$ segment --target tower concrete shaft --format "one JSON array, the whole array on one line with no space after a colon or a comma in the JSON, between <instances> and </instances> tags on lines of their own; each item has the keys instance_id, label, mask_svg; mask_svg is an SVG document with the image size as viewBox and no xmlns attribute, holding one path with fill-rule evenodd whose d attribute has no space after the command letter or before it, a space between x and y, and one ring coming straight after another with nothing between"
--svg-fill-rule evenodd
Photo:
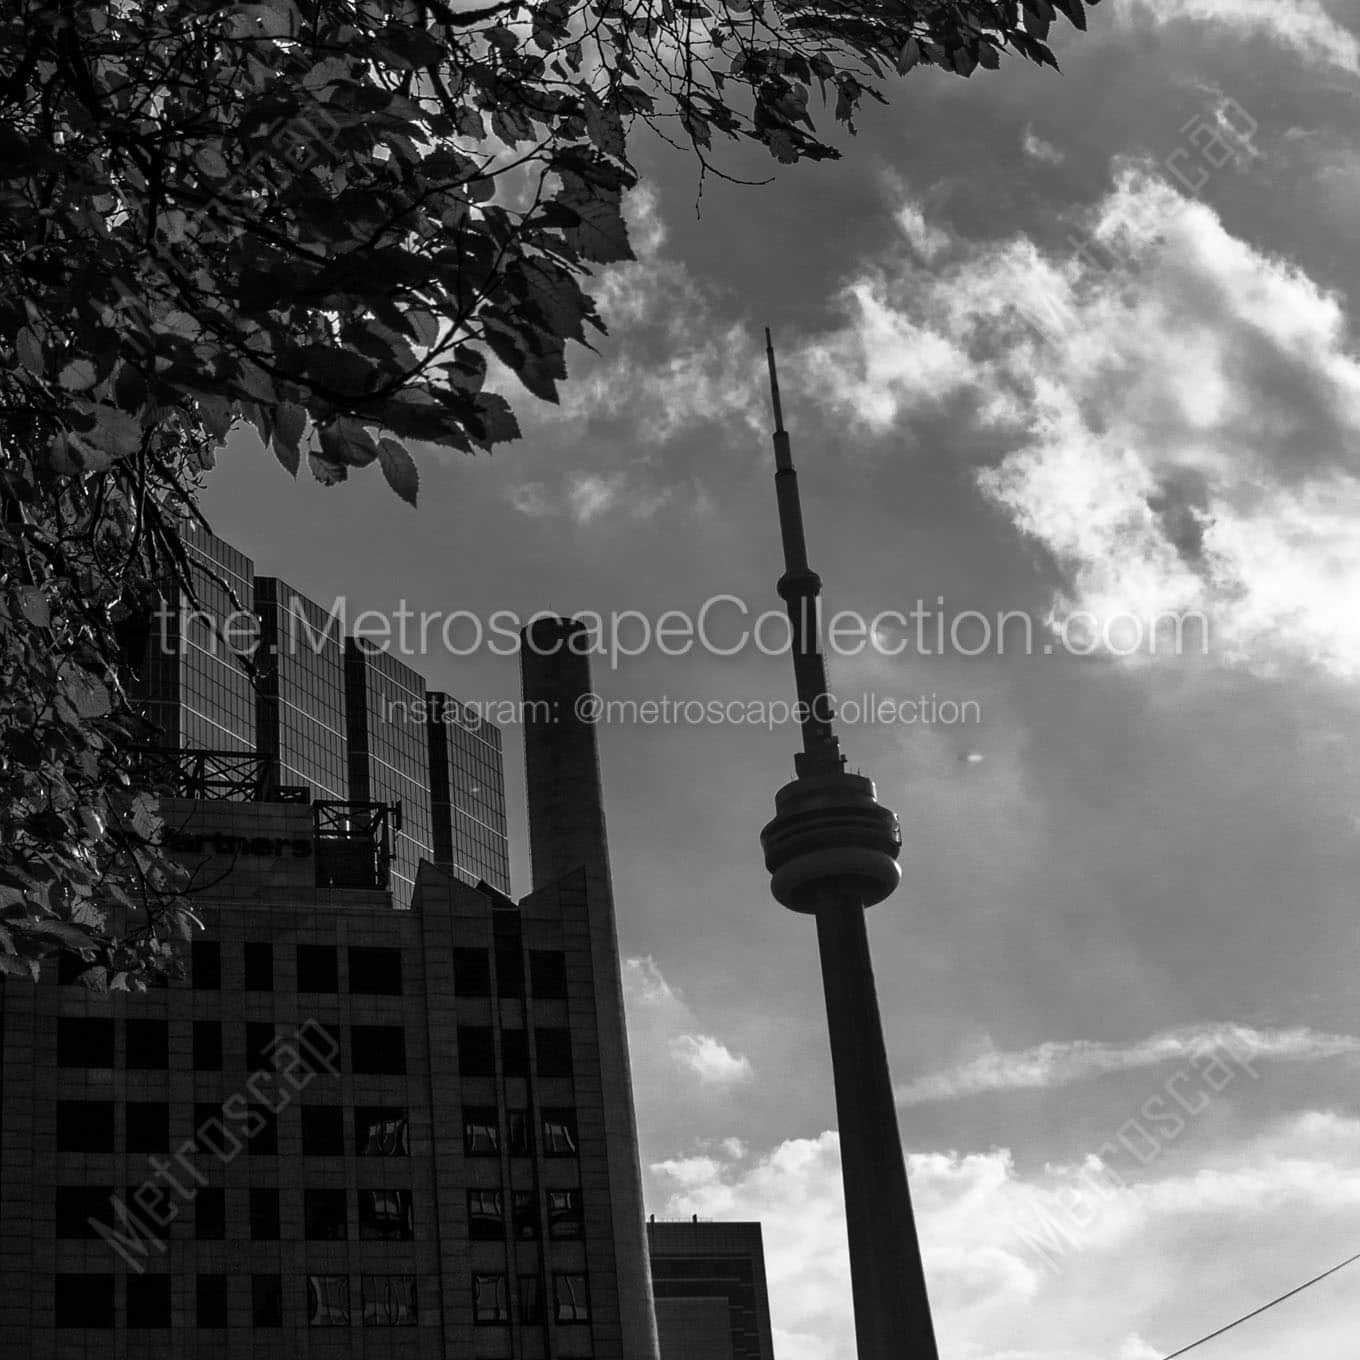
<instances>
[{"instance_id":1,"label":"tower concrete shaft","mask_svg":"<svg viewBox=\"0 0 1360 1360\"><path fill-rule=\"evenodd\" d=\"M604 1131L609 1182L592 1188L594 1194L608 1199L613 1222L624 1360L658 1360L659 1352L646 1244L641 1177L612 882L595 725L581 717L581 698L592 693L588 629L578 620L538 618L521 633L521 677L526 716L524 730L532 877L535 890L547 887L571 872L583 871L587 890L590 948L596 978L595 1021L608 1118Z\"/></svg>"},{"instance_id":2,"label":"tower concrete shaft","mask_svg":"<svg viewBox=\"0 0 1360 1360\"><path fill-rule=\"evenodd\" d=\"M783 420L772 342L765 332L775 419L776 485L786 568L778 587L791 620L796 688L802 708L803 750L795 755L796 778L776 793L776 816L760 833L773 896L783 905L816 918L833 1068L843 1176L858 1360L937 1360L937 1349L911 1204L867 936L865 909L892 894L899 882L900 829L895 814L878 803L871 780L845 771L836 735L817 623L821 581L808 565L797 482Z\"/></svg>"}]
</instances>

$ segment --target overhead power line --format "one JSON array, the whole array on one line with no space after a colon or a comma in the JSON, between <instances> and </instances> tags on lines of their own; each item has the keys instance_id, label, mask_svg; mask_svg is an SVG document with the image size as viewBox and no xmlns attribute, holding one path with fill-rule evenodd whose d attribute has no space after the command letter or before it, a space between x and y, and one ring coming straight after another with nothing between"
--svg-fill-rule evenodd
<instances>
[{"instance_id":1,"label":"overhead power line","mask_svg":"<svg viewBox=\"0 0 1360 1360\"><path fill-rule=\"evenodd\" d=\"M1284 1294L1165 1357L1164 1360L1175 1360L1179 1357L1272 1308L1360 1259L1360 1252L1343 1261Z\"/></svg>"}]
</instances>

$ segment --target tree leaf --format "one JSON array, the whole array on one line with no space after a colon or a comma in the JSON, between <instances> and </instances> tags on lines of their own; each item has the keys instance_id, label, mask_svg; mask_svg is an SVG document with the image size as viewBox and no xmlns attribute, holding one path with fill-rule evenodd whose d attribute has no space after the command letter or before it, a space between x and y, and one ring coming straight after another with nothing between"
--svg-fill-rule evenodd
<instances>
[{"instance_id":1,"label":"tree leaf","mask_svg":"<svg viewBox=\"0 0 1360 1360\"><path fill-rule=\"evenodd\" d=\"M300 450L299 443L305 428L306 416L302 407L292 402L282 402L274 409L274 429L271 444L278 460L295 478L300 465Z\"/></svg>"},{"instance_id":2,"label":"tree leaf","mask_svg":"<svg viewBox=\"0 0 1360 1360\"><path fill-rule=\"evenodd\" d=\"M408 451L397 441L388 437L381 437L378 443L380 465L388 485L404 500L413 506L417 503L419 480L417 468Z\"/></svg>"},{"instance_id":3,"label":"tree leaf","mask_svg":"<svg viewBox=\"0 0 1360 1360\"><path fill-rule=\"evenodd\" d=\"M564 188L560 198L560 203L575 215L578 224L565 230L564 235L584 259L600 263L611 263L634 259L621 209L621 195L619 187L592 183L570 171L562 174Z\"/></svg>"},{"instance_id":4,"label":"tree leaf","mask_svg":"<svg viewBox=\"0 0 1360 1360\"><path fill-rule=\"evenodd\" d=\"M93 387L97 381L97 374L93 363L89 359L79 358L73 360L63 367L58 380L62 388L74 392L87 390Z\"/></svg>"},{"instance_id":5,"label":"tree leaf","mask_svg":"<svg viewBox=\"0 0 1360 1360\"><path fill-rule=\"evenodd\" d=\"M622 159L626 154L626 137L621 117L616 107L602 104L588 91L585 104L585 116L587 131L592 143L606 154Z\"/></svg>"},{"instance_id":6,"label":"tree leaf","mask_svg":"<svg viewBox=\"0 0 1360 1360\"><path fill-rule=\"evenodd\" d=\"M43 346L37 336L25 325L20 328L15 341L17 354L24 367L36 375L42 375L45 369Z\"/></svg>"},{"instance_id":7,"label":"tree leaf","mask_svg":"<svg viewBox=\"0 0 1360 1360\"><path fill-rule=\"evenodd\" d=\"M378 458L378 448L369 434L358 422L347 418L341 418L317 431L322 455L329 462L340 465L365 466Z\"/></svg>"}]
</instances>

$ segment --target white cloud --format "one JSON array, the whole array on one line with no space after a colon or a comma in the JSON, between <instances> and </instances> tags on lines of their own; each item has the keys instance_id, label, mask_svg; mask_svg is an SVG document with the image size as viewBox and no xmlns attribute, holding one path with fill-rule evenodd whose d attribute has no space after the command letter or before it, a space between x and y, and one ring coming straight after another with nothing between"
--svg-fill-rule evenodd
<instances>
[{"instance_id":1,"label":"white cloud","mask_svg":"<svg viewBox=\"0 0 1360 1360\"><path fill-rule=\"evenodd\" d=\"M853 418L879 433L891 428L904 407L927 407L956 388L970 371L969 359L956 341L927 324L920 323L888 300L885 281L866 277L849 285L844 298L854 318L851 327L808 345L799 357L815 383L826 383L837 405Z\"/></svg>"},{"instance_id":2,"label":"white cloud","mask_svg":"<svg viewBox=\"0 0 1360 1360\"><path fill-rule=\"evenodd\" d=\"M1025 155L1031 159L1048 164L1062 164L1067 157L1057 147L1035 134L1031 126L1026 126L1021 144Z\"/></svg>"},{"instance_id":3,"label":"white cloud","mask_svg":"<svg viewBox=\"0 0 1360 1360\"><path fill-rule=\"evenodd\" d=\"M951 238L948 233L928 223L921 207L914 202L908 201L896 211L896 219L911 246L922 259L930 263L948 247Z\"/></svg>"},{"instance_id":4,"label":"white cloud","mask_svg":"<svg viewBox=\"0 0 1360 1360\"><path fill-rule=\"evenodd\" d=\"M683 263L664 254L667 233L657 190L647 185L626 195L624 209L637 259L603 269L591 287L602 318L609 329L608 361L577 361L554 421L628 420L651 449L691 429L702 420L738 421L756 431L764 428L764 390L761 384L762 357L754 330L722 320L712 291L691 275ZM746 363L734 362L734 355L746 355Z\"/></svg>"},{"instance_id":5,"label":"white cloud","mask_svg":"<svg viewBox=\"0 0 1360 1360\"><path fill-rule=\"evenodd\" d=\"M734 1055L726 1046L712 1036L686 1033L673 1038L669 1045L670 1053L682 1067L689 1069L704 1083L719 1085L749 1081L753 1074L751 1063L745 1056Z\"/></svg>"},{"instance_id":6,"label":"white cloud","mask_svg":"<svg viewBox=\"0 0 1360 1360\"><path fill-rule=\"evenodd\" d=\"M623 977L636 1096L640 1104L660 1095L674 1096L677 1071L710 1091L747 1083L755 1076L748 1057L735 1052L715 1036L701 1031L692 1008L679 992L669 984L650 955L625 959Z\"/></svg>"},{"instance_id":7,"label":"white cloud","mask_svg":"<svg viewBox=\"0 0 1360 1360\"><path fill-rule=\"evenodd\" d=\"M736 323L724 326L713 318L706 303L682 288L655 288L653 279L621 295L605 284L601 312L616 322L619 296L636 312L622 324L611 324L611 357L608 365L596 365L564 389L560 418L576 420L626 419L652 449L708 420L725 421L736 419L753 432L763 430L762 356L754 332ZM654 319L654 312L665 312L660 299L669 294L675 301L664 322Z\"/></svg>"},{"instance_id":8,"label":"white cloud","mask_svg":"<svg viewBox=\"0 0 1360 1360\"><path fill-rule=\"evenodd\" d=\"M1360 364L1342 302L1296 267L1233 236L1209 207L1184 196L1144 165L1125 164L1077 238L1079 252L1047 255L1024 237L973 246L956 240L947 260L929 269L905 253L852 280L843 293L846 325L808 343L795 361L814 374L847 418L880 435L949 409L1011 452L977 473L981 489L1052 556L1067 585L1053 600L1055 617L1086 610L1104 623L1131 614L1112 641L1117 654L1139 626L1146 633L1187 612L1186 647L1198 652L1206 620L1213 655L1264 674L1307 665L1346 679L1360 678L1360 615L1345 602L1360 597L1360 483L1353 451L1360 443Z\"/></svg>"},{"instance_id":9,"label":"white cloud","mask_svg":"<svg viewBox=\"0 0 1360 1360\"><path fill-rule=\"evenodd\" d=\"M1173 1063L1196 1064L1222 1058L1238 1064L1254 1077L1254 1063L1265 1061L1301 1062L1360 1055L1360 1037L1323 1033L1305 1028L1264 1031L1240 1024L1186 1026L1165 1031L1133 1043L1120 1045L1084 1040L1044 1043L1027 1049L1007 1051L991 1047L953 1068L919 1078L898 1088L899 1102L909 1104L956 1098L991 1091L1054 1088L1105 1075Z\"/></svg>"},{"instance_id":10,"label":"white cloud","mask_svg":"<svg viewBox=\"0 0 1360 1360\"><path fill-rule=\"evenodd\" d=\"M617 502L619 480L616 476L608 478L589 474L580 474L574 478L567 494L568 503L572 514L578 523L585 524L611 508Z\"/></svg>"},{"instance_id":11,"label":"white cloud","mask_svg":"<svg viewBox=\"0 0 1360 1360\"><path fill-rule=\"evenodd\" d=\"M845 1243L838 1137L830 1130L813 1139L790 1139L746 1166L734 1159L686 1158L651 1165L652 1173L670 1182L672 1193L664 1212L676 1216L760 1221L771 1297L775 1353L783 1360L849 1360L851 1349L847 1340L849 1273Z\"/></svg>"},{"instance_id":12,"label":"white cloud","mask_svg":"<svg viewBox=\"0 0 1360 1360\"><path fill-rule=\"evenodd\" d=\"M1319 0L1215 0L1131 0L1126 6L1116 7L1116 12L1164 26L1179 21L1199 22L1254 35L1264 35L1308 61L1319 65L1339 67L1353 73L1360 73L1360 39L1333 17Z\"/></svg>"},{"instance_id":13,"label":"white cloud","mask_svg":"<svg viewBox=\"0 0 1360 1360\"><path fill-rule=\"evenodd\" d=\"M621 471L609 474L575 473L568 476L556 492L541 481L512 486L507 493L512 506L519 512L531 518L544 518L566 513L579 525L590 525L605 516L613 515L635 520L650 519L671 500L670 488L647 485L645 478L636 472Z\"/></svg>"},{"instance_id":14,"label":"white cloud","mask_svg":"<svg viewBox=\"0 0 1360 1360\"><path fill-rule=\"evenodd\" d=\"M627 958L624 962L623 979L625 995L628 1000L650 1006L680 1004L677 996L662 974L653 957L648 955Z\"/></svg>"},{"instance_id":15,"label":"white cloud","mask_svg":"<svg viewBox=\"0 0 1360 1360\"><path fill-rule=\"evenodd\" d=\"M908 1170L941 1352L965 1360L1087 1360L1094 1354L1149 1360L1220 1325L1346 1256L1360 1228L1360 1121L1322 1111L1285 1117L1251 1140L1206 1150L1198 1169L1105 1178L1094 1190L1090 1165L1050 1166L1024 1174L1004 1147L976 1153L936 1152L908 1156ZM813 1139L790 1139L756 1158L735 1159L712 1153L652 1164L651 1172L669 1186L667 1215L762 1222L776 1349L782 1360L851 1360L854 1354L837 1137L830 1130ZM1311 1360L1345 1360L1353 1354L1355 1315L1345 1289L1294 1308L1286 1331L1251 1325L1234 1334L1234 1360L1274 1360L1285 1337Z\"/></svg>"},{"instance_id":16,"label":"white cloud","mask_svg":"<svg viewBox=\"0 0 1360 1360\"><path fill-rule=\"evenodd\" d=\"M510 487L507 495L514 509L523 514L532 518L540 518L556 513L556 508L550 499L548 490L542 482L531 482Z\"/></svg>"}]
</instances>

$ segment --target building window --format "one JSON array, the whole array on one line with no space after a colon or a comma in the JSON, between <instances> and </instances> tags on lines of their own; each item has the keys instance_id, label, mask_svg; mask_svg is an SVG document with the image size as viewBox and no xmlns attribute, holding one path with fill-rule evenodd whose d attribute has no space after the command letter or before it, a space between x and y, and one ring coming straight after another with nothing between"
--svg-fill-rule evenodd
<instances>
[{"instance_id":1,"label":"building window","mask_svg":"<svg viewBox=\"0 0 1360 1360\"><path fill-rule=\"evenodd\" d=\"M306 1072L319 1075L336 1075L342 1070L340 1030L338 1026L329 1025L312 1020L305 1023L299 1031L300 1039L298 1050L300 1061L294 1065Z\"/></svg>"},{"instance_id":2,"label":"building window","mask_svg":"<svg viewBox=\"0 0 1360 1360\"><path fill-rule=\"evenodd\" d=\"M307 993L339 993L338 958L335 947L327 945L299 944L297 948L297 991Z\"/></svg>"},{"instance_id":3,"label":"building window","mask_svg":"<svg viewBox=\"0 0 1360 1360\"><path fill-rule=\"evenodd\" d=\"M226 1235L226 1213L225 1190L219 1187L208 1187L199 1190L194 1202L195 1237L200 1240L224 1240Z\"/></svg>"},{"instance_id":4,"label":"building window","mask_svg":"<svg viewBox=\"0 0 1360 1360\"><path fill-rule=\"evenodd\" d=\"M521 998L524 994L523 958L521 949L517 939L515 943L506 943L498 945L496 949L496 979L498 995L503 998Z\"/></svg>"},{"instance_id":5,"label":"building window","mask_svg":"<svg viewBox=\"0 0 1360 1360\"><path fill-rule=\"evenodd\" d=\"M489 954L486 949L460 947L453 950L453 970L455 995L465 997L489 997L491 993L491 984Z\"/></svg>"},{"instance_id":6,"label":"building window","mask_svg":"<svg viewBox=\"0 0 1360 1360\"><path fill-rule=\"evenodd\" d=\"M228 1317L227 1276L218 1274L198 1274L196 1286L196 1326L205 1329L219 1329L228 1327Z\"/></svg>"},{"instance_id":7,"label":"building window","mask_svg":"<svg viewBox=\"0 0 1360 1360\"><path fill-rule=\"evenodd\" d=\"M585 1323L590 1320L587 1277L580 1273L555 1274L553 1279L555 1320L560 1324Z\"/></svg>"},{"instance_id":8,"label":"building window","mask_svg":"<svg viewBox=\"0 0 1360 1360\"><path fill-rule=\"evenodd\" d=\"M350 1322L349 1289L348 1277L344 1275L312 1275L307 1277L308 1309L308 1323L313 1326L348 1326Z\"/></svg>"},{"instance_id":9,"label":"building window","mask_svg":"<svg viewBox=\"0 0 1360 1360\"><path fill-rule=\"evenodd\" d=\"M538 1000L548 1000L567 999L567 987L565 952L557 950L533 950L530 954L531 985L534 998Z\"/></svg>"},{"instance_id":10,"label":"building window","mask_svg":"<svg viewBox=\"0 0 1360 1360\"><path fill-rule=\"evenodd\" d=\"M304 1211L306 1236L308 1240L341 1241L347 1239L347 1214L346 1193L345 1189L321 1188L309 1188L304 1191Z\"/></svg>"},{"instance_id":11,"label":"building window","mask_svg":"<svg viewBox=\"0 0 1360 1360\"><path fill-rule=\"evenodd\" d=\"M528 1075L529 1059L527 1033L524 1029L511 1028L502 1030L501 1038L503 1070L506 1077L524 1077Z\"/></svg>"},{"instance_id":12,"label":"building window","mask_svg":"<svg viewBox=\"0 0 1360 1360\"><path fill-rule=\"evenodd\" d=\"M129 1274L126 1283L127 1328L131 1329L142 1328L168 1328L171 1324L171 1276L164 1273L137 1275Z\"/></svg>"},{"instance_id":13,"label":"building window","mask_svg":"<svg viewBox=\"0 0 1360 1360\"><path fill-rule=\"evenodd\" d=\"M567 1028L546 1028L540 1027L535 1029L535 1041L539 1076L544 1077L571 1077L573 1072L571 1034Z\"/></svg>"},{"instance_id":14,"label":"building window","mask_svg":"<svg viewBox=\"0 0 1360 1360\"><path fill-rule=\"evenodd\" d=\"M528 1326L543 1324L543 1301L540 1277L536 1274L519 1275L520 1320L522 1324Z\"/></svg>"},{"instance_id":15,"label":"building window","mask_svg":"<svg viewBox=\"0 0 1360 1360\"><path fill-rule=\"evenodd\" d=\"M112 1068L114 1064L114 1028L112 1020L62 1017L57 1020L57 1066L64 1068Z\"/></svg>"},{"instance_id":16,"label":"building window","mask_svg":"<svg viewBox=\"0 0 1360 1360\"><path fill-rule=\"evenodd\" d=\"M362 1156L406 1157L410 1155L409 1122L406 1109L391 1107L355 1107L356 1152Z\"/></svg>"},{"instance_id":17,"label":"building window","mask_svg":"<svg viewBox=\"0 0 1360 1360\"><path fill-rule=\"evenodd\" d=\"M508 1323L509 1313L505 1274L474 1274L472 1278L473 1294L473 1319L475 1325L492 1325Z\"/></svg>"},{"instance_id":18,"label":"building window","mask_svg":"<svg viewBox=\"0 0 1360 1360\"><path fill-rule=\"evenodd\" d=\"M397 948L370 946L351 946L348 951L349 991L354 994L401 996L403 991L401 950Z\"/></svg>"},{"instance_id":19,"label":"building window","mask_svg":"<svg viewBox=\"0 0 1360 1360\"><path fill-rule=\"evenodd\" d=\"M215 1021L194 1021L193 1026L193 1041L192 1061L194 1069L200 1071L222 1071L222 1031L220 1023Z\"/></svg>"},{"instance_id":20,"label":"building window","mask_svg":"<svg viewBox=\"0 0 1360 1360\"><path fill-rule=\"evenodd\" d=\"M276 1155L278 1150L278 1116L276 1111L261 1103L250 1103L248 1107L247 1125L256 1131L247 1138L248 1152L252 1155Z\"/></svg>"},{"instance_id":21,"label":"building window","mask_svg":"<svg viewBox=\"0 0 1360 1360\"><path fill-rule=\"evenodd\" d=\"M302 1151L305 1156L340 1156L344 1154L344 1123L342 1107L337 1105L304 1105L301 1110Z\"/></svg>"},{"instance_id":22,"label":"building window","mask_svg":"<svg viewBox=\"0 0 1360 1360\"><path fill-rule=\"evenodd\" d=\"M89 1274L57 1274L55 1278L54 1321L57 1328L112 1328L114 1324L114 1276L110 1273Z\"/></svg>"},{"instance_id":23,"label":"building window","mask_svg":"<svg viewBox=\"0 0 1360 1360\"><path fill-rule=\"evenodd\" d=\"M129 1069L154 1070L167 1069L169 1065L169 1040L168 1024L164 1021L149 1019L127 1019L125 1027L125 1066Z\"/></svg>"},{"instance_id":24,"label":"building window","mask_svg":"<svg viewBox=\"0 0 1360 1360\"><path fill-rule=\"evenodd\" d=\"M234 1156L240 1149L241 1143L233 1129L228 1129L223 1117L222 1105L205 1102L195 1102L193 1109L195 1136L201 1146L208 1146L215 1151L222 1149L228 1157Z\"/></svg>"},{"instance_id":25,"label":"building window","mask_svg":"<svg viewBox=\"0 0 1360 1360\"><path fill-rule=\"evenodd\" d=\"M75 1152L112 1152L114 1148L114 1107L112 1101L93 1101L63 1100L57 1104L57 1150Z\"/></svg>"},{"instance_id":26,"label":"building window","mask_svg":"<svg viewBox=\"0 0 1360 1360\"><path fill-rule=\"evenodd\" d=\"M267 943L245 943L244 948L244 986L247 991L271 992L273 988L273 956L272 945Z\"/></svg>"},{"instance_id":27,"label":"building window","mask_svg":"<svg viewBox=\"0 0 1360 1360\"><path fill-rule=\"evenodd\" d=\"M575 1111L567 1108L555 1109L545 1108L542 1113L543 1139L543 1152L546 1157L577 1156L578 1146Z\"/></svg>"},{"instance_id":28,"label":"building window","mask_svg":"<svg viewBox=\"0 0 1360 1360\"><path fill-rule=\"evenodd\" d=\"M411 1191L404 1189L360 1189L358 1193L360 1238L364 1240L413 1240L413 1216Z\"/></svg>"},{"instance_id":29,"label":"building window","mask_svg":"<svg viewBox=\"0 0 1360 1360\"><path fill-rule=\"evenodd\" d=\"M364 1275L362 1279L363 1324L377 1326L401 1326L416 1325L418 1318L416 1296L416 1278L409 1275Z\"/></svg>"},{"instance_id":30,"label":"building window","mask_svg":"<svg viewBox=\"0 0 1360 1360\"><path fill-rule=\"evenodd\" d=\"M531 1156L533 1151L532 1124L529 1112L521 1109L507 1111L508 1129L508 1151L512 1157L520 1157Z\"/></svg>"},{"instance_id":31,"label":"building window","mask_svg":"<svg viewBox=\"0 0 1360 1360\"><path fill-rule=\"evenodd\" d=\"M246 1026L246 1067L248 1071L271 1070L273 1065L270 1056L269 1051L275 1040L275 1025L269 1022L248 1022Z\"/></svg>"},{"instance_id":32,"label":"building window","mask_svg":"<svg viewBox=\"0 0 1360 1360\"><path fill-rule=\"evenodd\" d=\"M353 1025L351 1029L351 1056L353 1071L358 1074L403 1075L406 1069L404 1030L402 1026L372 1025Z\"/></svg>"},{"instance_id":33,"label":"building window","mask_svg":"<svg viewBox=\"0 0 1360 1360\"><path fill-rule=\"evenodd\" d=\"M55 1236L60 1239L79 1239L94 1238L99 1236L89 1222L91 1218L107 1223L112 1215L112 1186L57 1186L55 1193Z\"/></svg>"},{"instance_id":34,"label":"building window","mask_svg":"<svg viewBox=\"0 0 1360 1360\"><path fill-rule=\"evenodd\" d=\"M130 1153L169 1151L169 1108L167 1102L128 1102L126 1108L126 1151Z\"/></svg>"},{"instance_id":35,"label":"building window","mask_svg":"<svg viewBox=\"0 0 1360 1360\"><path fill-rule=\"evenodd\" d=\"M481 1241L501 1241L504 1237L504 1217L502 1193L498 1190L472 1189L467 1194L468 1230L470 1239Z\"/></svg>"},{"instance_id":36,"label":"building window","mask_svg":"<svg viewBox=\"0 0 1360 1360\"><path fill-rule=\"evenodd\" d=\"M579 1189L550 1190L546 1194L549 1236L554 1239L579 1239L583 1234L583 1214L581 1196Z\"/></svg>"},{"instance_id":37,"label":"building window","mask_svg":"<svg viewBox=\"0 0 1360 1360\"><path fill-rule=\"evenodd\" d=\"M493 1031L490 1026L457 1026L458 1061L461 1074L465 1077L495 1076L496 1072Z\"/></svg>"},{"instance_id":38,"label":"building window","mask_svg":"<svg viewBox=\"0 0 1360 1360\"><path fill-rule=\"evenodd\" d=\"M80 956L79 954L69 950L62 950L58 956L58 985L78 985L81 976L94 965Z\"/></svg>"},{"instance_id":39,"label":"building window","mask_svg":"<svg viewBox=\"0 0 1360 1360\"><path fill-rule=\"evenodd\" d=\"M464 1120L465 1155L470 1157L499 1155L499 1138L498 1113L495 1107L464 1107Z\"/></svg>"},{"instance_id":40,"label":"building window","mask_svg":"<svg viewBox=\"0 0 1360 1360\"><path fill-rule=\"evenodd\" d=\"M256 1274L251 1276L252 1284L252 1324L257 1328L282 1327L282 1293L281 1276L277 1274Z\"/></svg>"},{"instance_id":41,"label":"building window","mask_svg":"<svg viewBox=\"0 0 1360 1360\"><path fill-rule=\"evenodd\" d=\"M530 1190L516 1190L513 1196L513 1226L515 1238L522 1240L536 1240L539 1236L539 1221L536 1194Z\"/></svg>"},{"instance_id":42,"label":"building window","mask_svg":"<svg viewBox=\"0 0 1360 1360\"><path fill-rule=\"evenodd\" d=\"M253 1241L275 1241L280 1239L280 1205L278 1189L253 1187L249 1191L250 1236Z\"/></svg>"},{"instance_id":43,"label":"building window","mask_svg":"<svg viewBox=\"0 0 1360 1360\"><path fill-rule=\"evenodd\" d=\"M191 986L197 990L214 990L221 988L221 955L220 946L215 942L193 942L191 946Z\"/></svg>"}]
</instances>

